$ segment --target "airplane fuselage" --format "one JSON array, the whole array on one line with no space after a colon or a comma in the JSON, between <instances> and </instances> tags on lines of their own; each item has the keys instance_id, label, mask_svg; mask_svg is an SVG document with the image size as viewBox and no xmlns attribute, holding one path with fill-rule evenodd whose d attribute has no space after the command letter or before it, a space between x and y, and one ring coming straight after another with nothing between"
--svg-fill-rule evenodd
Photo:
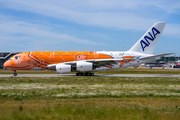
<instances>
[{"instance_id":1,"label":"airplane fuselage","mask_svg":"<svg viewBox=\"0 0 180 120\"><path fill-rule=\"evenodd\" d=\"M45 66L53 64L67 63L77 61L97 60L98 59L116 59L116 63L114 64L106 65L104 66L103 64L95 67L94 68L92 71L105 70L113 69L117 69L130 66L134 66L138 65L147 61L148 60L144 61L140 60L137 58L151 56L150 54L134 53L119 51L96 51L98 52L92 51L34 51L30 52L26 52L15 55L10 59L8 60L9 62L4 65L7 69L12 69L13 71L18 70L28 70L38 67L49 70L54 70L56 69L51 69ZM73 69L73 71L78 71L75 69ZM119 58L119 62L118 60Z\"/></svg>"}]
</instances>

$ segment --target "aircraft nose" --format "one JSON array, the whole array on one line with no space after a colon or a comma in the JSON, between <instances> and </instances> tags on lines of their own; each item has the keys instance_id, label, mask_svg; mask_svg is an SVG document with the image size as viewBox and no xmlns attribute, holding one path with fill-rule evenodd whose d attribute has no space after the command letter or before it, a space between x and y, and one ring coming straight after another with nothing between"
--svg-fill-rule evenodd
<instances>
[{"instance_id":1,"label":"aircraft nose","mask_svg":"<svg viewBox=\"0 0 180 120\"><path fill-rule=\"evenodd\" d=\"M6 61L3 66L6 68L10 65L8 61Z\"/></svg>"}]
</instances>

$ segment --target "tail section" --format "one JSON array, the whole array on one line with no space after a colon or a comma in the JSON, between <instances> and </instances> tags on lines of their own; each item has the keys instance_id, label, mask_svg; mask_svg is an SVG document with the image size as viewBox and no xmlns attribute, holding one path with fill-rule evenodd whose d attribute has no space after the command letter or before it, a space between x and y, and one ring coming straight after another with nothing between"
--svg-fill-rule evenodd
<instances>
[{"instance_id":1,"label":"tail section","mask_svg":"<svg viewBox=\"0 0 180 120\"><path fill-rule=\"evenodd\" d=\"M153 53L154 50L156 45L163 30L166 24L165 22L159 22L157 23L156 23L141 37L136 43L129 51L137 52L146 53L144 54L149 54Z\"/></svg>"},{"instance_id":2,"label":"tail section","mask_svg":"<svg viewBox=\"0 0 180 120\"><path fill-rule=\"evenodd\" d=\"M173 65L176 66L175 62L173 60Z\"/></svg>"}]
</instances>

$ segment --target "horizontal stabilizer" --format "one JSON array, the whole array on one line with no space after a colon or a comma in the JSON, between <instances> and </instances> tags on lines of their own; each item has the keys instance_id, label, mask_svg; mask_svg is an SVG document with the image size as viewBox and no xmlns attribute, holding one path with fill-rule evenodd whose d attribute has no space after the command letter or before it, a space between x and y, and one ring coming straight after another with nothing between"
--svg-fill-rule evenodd
<instances>
[{"instance_id":1,"label":"horizontal stabilizer","mask_svg":"<svg viewBox=\"0 0 180 120\"><path fill-rule=\"evenodd\" d=\"M141 58L139 58L139 60L143 60L156 59L157 57L161 57L173 54L175 53L164 53L166 54L162 54L150 56Z\"/></svg>"}]
</instances>

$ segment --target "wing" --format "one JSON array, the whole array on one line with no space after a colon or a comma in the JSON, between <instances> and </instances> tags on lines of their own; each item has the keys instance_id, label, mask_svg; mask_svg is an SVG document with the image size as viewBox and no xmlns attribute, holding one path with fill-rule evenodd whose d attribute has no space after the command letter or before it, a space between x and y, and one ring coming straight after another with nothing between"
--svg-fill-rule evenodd
<instances>
[{"instance_id":1,"label":"wing","mask_svg":"<svg viewBox=\"0 0 180 120\"><path fill-rule=\"evenodd\" d=\"M81 61L86 62L93 63L93 64L96 68L99 67L103 67L112 66L120 62L125 62L130 61L135 59L133 58L123 58L121 59L97 59L87 60L83 60ZM60 64L71 65L73 67L75 67L77 63L78 62L80 61L72 61L70 62L65 62ZM49 64L51 65L47 65L46 67L52 69L56 69L56 65L58 64Z\"/></svg>"}]
</instances>

